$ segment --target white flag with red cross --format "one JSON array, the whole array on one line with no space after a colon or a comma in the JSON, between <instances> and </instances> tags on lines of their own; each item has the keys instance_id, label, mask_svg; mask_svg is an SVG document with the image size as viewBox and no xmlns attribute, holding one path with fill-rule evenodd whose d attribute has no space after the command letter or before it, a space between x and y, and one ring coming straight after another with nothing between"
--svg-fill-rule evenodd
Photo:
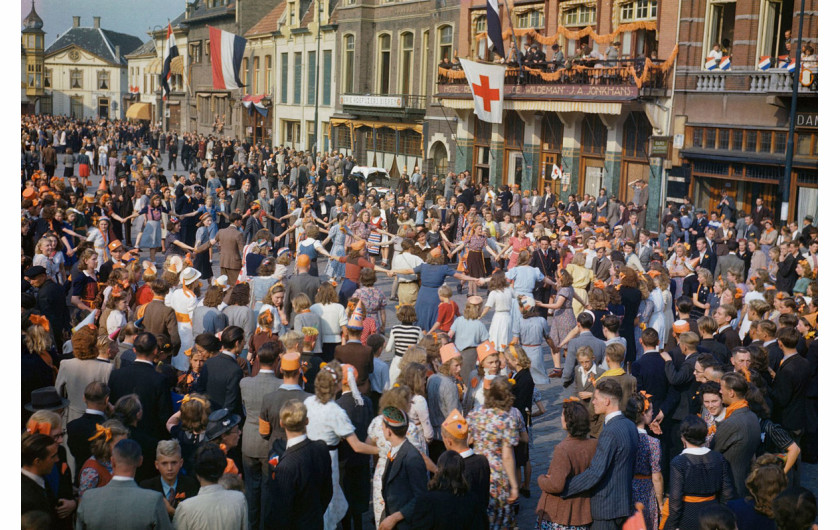
<instances>
[{"instance_id":1,"label":"white flag with red cross","mask_svg":"<svg viewBox=\"0 0 840 530\"><path fill-rule=\"evenodd\" d=\"M487 64L461 59L460 63L465 73L468 85L473 95L475 106L474 112L482 121L501 124L503 113L504 85L505 67L500 65Z\"/></svg>"}]
</instances>

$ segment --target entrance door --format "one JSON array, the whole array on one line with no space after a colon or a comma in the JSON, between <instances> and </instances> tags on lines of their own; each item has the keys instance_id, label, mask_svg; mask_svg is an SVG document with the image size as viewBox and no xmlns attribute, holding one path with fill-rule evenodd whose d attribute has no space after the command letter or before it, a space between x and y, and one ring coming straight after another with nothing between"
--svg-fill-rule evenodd
<instances>
[{"instance_id":1,"label":"entrance door","mask_svg":"<svg viewBox=\"0 0 840 530\"><path fill-rule=\"evenodd\" d=\"M537 191L541 194L544 192L544 186L547 184L551 186L551 190L555 195L559 196L561 191L561 179L552 180L551 175L554 165L556 165L562 170L561 163L558 162L559 157L557 153L545 152L542 155L539 187Z\"/></svg>"},{"instance_id":2,"label":"entrance door","mask_svg":"<svg viewBox=\"0 0 840 530\"><path fill-rule=\"evenodd\" d=\"M81 96L74 96L70 98L70 113L72 118L80 119L84 117L84 110L82 98Z\"/></svg>"},{"instance_id":3,"label":"entrance door","mask_svg":"<svg viewBox=\"0 0 840 530\"><path fill-rule=\"evenodd\" d=\"M633 192L628 188L628 184L640 179L649 183L650 169L650 165L642 163L625 162L624 167L623 178L620 183L618 196L621 201L628 202L633 200Z\"/></svg>"},{"instance_id":4,"label":"entrance door","mask_svg":"<svg viewBox=\"0 0 840 530\"><path fill-rule=\"evenodd\" d=\"M181 129L180 105L167 105L167 110L169 114L167 121L168 130L172 130L177 131Z\"/></svg>"},{"instance_id":5,"label":"entrance door","mask_svg":"<svg viewBox=\"0 0 840 530\"><path fill-rule=\"evenodd\" d=\"M603 187L604 175L604 162L600 159L585 159L583 166L583 177L582 181L579 185L579 193L584 194L589 194L597 198L599 190Z\"/></svg>"},{"instance_id":6,"label":"entrance door","mask_svg":"<svg viewBox=\"0 0 840 530\"><path fill-rule=\"evenodd\" d=\"M98 115L100 119L109 119L109 102L108 98L98 98Z\"/></svg>"},{"instance_id":7,"label":"entrance door","mask_svg":"<svg viewBox=\"0 0 840 530\"><path fill-rule=\"evenodd\" d=\"M520 187L522 183L522 177L524 166L524 158L521 152L513 151L508 151L507 178L507 185L518 184Z\"/></svg>"}]
</instances>

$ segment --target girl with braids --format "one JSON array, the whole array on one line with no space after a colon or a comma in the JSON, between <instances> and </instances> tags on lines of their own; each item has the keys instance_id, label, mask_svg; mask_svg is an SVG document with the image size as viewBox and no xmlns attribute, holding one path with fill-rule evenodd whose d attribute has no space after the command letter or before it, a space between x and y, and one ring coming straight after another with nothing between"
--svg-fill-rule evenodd
<instances>
[{"instance_id":1,"label":"girl with braids","mask_svg":"<svg viewBox=\"0 0 840 530\"><path fill-rule=\"evenodd\" d=\"M354 451L361 454L379 455L379 448L360 441L355 433L355 429L345 410L334 401L341 384L343 373L341 365L335 361L328 364L323 364L314 381L315 395L307 398L304 402L308 415L307 436L313 440L321 440L328 446L332 463L333 497L324 515L324 528L335 528L344 516L348 508L348 504L339 484L338 453L338 443L345 439ZM355 375L350 388L355 388ZM354 399L359 390L354 390Z\"/></svg>"},{"instance_id":2,"label":"girl with braids","mask_svg":"<svg viewBox=\"0 0 840 530\"><path fill-rule=\"evenodd\" d=\"M664 504L664 482L660 466L661 454L660 441L648 435L646 429L653 420L653 408L650 400L651 396L643 391L630 395L624 413L629 418L635 422L639 435L639 441L632 485L633 497L633 502L642 504L646 528L654 529L659 528L659 517Z\"/></svg>"}]
</instances>

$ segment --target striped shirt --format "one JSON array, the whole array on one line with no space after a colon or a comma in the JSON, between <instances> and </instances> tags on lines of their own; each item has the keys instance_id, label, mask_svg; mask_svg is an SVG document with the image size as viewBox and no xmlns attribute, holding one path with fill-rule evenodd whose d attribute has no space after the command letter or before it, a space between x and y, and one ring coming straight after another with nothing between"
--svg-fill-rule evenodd
<instances>
[{"instance_id":1,"label":"striped shirt","mask_svg":"<svg viewBox=\"0 0 840 530\"><path fill-rule=\"evenodd\" d=\"M395 351L395 355L402 356L408 347L417 344L423 336L421 328L417 326L400 324L394 326L391 330L387 345L386 346L386 351Z\"/></svg>"}]
</instances>

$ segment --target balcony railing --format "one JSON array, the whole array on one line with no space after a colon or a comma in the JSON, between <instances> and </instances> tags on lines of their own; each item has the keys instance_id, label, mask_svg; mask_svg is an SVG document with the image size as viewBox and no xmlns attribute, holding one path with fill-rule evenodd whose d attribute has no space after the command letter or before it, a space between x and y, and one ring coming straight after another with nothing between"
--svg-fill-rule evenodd
<instances>
[{"instance_id":1,"label":"balcony railing","mask_svg":"<svg viewBox=\"0 0 840 530\"><path fill-rule=\"evenodd\" d=\"M426 110L427 96L407 94L369 94L345 93L340 95L340 101L343 107L360 107L390 109L409 111L416 110Z\"/></svg>"},{"instance_id":2,"label":"balcony railing","mask_svg":"<svg viewBox=\"0 0 840 530\"><path fill-rule=\"evenodd\" d=\"M793 92L794 74L785 69L770 69L772 70L712 72L703 71L699 72L688 72L684 90L702 92L740 92L744 93L783 94ZM818 93L818 73L815 69L812 73L813 81L809 86L799 84L799 94L805 95Z\"/></svg>"}]
</instances>

